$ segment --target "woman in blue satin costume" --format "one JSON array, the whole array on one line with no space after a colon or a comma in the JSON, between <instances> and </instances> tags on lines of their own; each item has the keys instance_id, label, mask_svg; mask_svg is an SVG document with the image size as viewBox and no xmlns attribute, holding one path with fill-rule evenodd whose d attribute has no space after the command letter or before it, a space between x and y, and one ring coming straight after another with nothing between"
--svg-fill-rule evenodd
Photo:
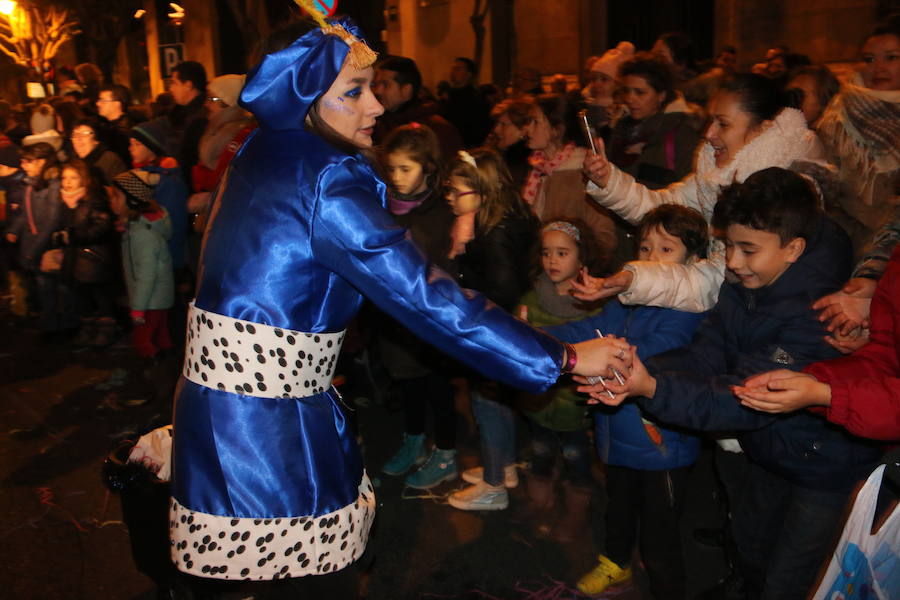
<instances>
[{"instance_id":1,"label":"woman in blue satin costume","mask_svg":"<svg viewBox=\"0 0 900 600\"><path fill-rule=\"evenodd\" d=\"M236 156L222 186L205 240L197 296L190 312L184 374L176 400L170 528L173 560L180 571L217 579L265 580L332 573L352 564L364 550L374 511L374 497L354 439L338 406L339 396L329 384L344 330L366 297L433 345L500 381L536 392L553 385L562 370L597 375L613 366L627 368L621 359L628 344L620 340L593 341L573 348L534 330L475 293L461 290L449 277L430 265L385 209L385 186L361 151L371 145L371 126L383 110L369 89L373 69L359 58L359 33L349 21L340 21L337 28L312 30L284 49L268 55L249 75L240 102L257 117L260 126Z\"/></svg>"}]
</instances>

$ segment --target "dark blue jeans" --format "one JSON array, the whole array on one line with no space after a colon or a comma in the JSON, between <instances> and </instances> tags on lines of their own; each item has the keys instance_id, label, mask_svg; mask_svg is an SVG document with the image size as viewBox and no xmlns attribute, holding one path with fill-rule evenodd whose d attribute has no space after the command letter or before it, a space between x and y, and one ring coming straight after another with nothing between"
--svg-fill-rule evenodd
<instances>
[{"instance_id":1,"label":"dark blue jeans","mask_svg":"<svg viewBox=\"0 0 900 600\"><path fill-rule=\"evenodd\" d=\"M557 457L560 450L564 461L566 479L575 486L586 486L590 484L591 478L590 470L592 455L590 440L586 429L571 431L554 431L530 420L531 435L532 459L531 471L536 475L544 477L551 477Z\"/></svg>"},{"instance_id":2,"label":"dark blue jeans","mask_svg":"<svg viewBox=\"0 0 900 600\"><path fill-rule=\"evenodd\" d=\"M819 568L829 556L843 523L843 513L850 496L850 490L838 492L808 489L794 484L750 461L742 495L732 501L732 526L739 559L739 567L746 583L749 598L765 600L792 600L806 597L816 578Z\"/></svg>"},{"instance_id":3,"label":"dark blue jeans","mask_svg":"<svg viewBox=\"0 0 900 600\"><path fill-rule=\"evenodd\" d=\"M472 409L478 426L482 451L482 461L484 469L484 481L490 485L497 486L502 485L504 480L504 468L515 462L515 413L513 409L506 405L486 397L473 388L470 392Z\"/></svg>"}]
</instances>

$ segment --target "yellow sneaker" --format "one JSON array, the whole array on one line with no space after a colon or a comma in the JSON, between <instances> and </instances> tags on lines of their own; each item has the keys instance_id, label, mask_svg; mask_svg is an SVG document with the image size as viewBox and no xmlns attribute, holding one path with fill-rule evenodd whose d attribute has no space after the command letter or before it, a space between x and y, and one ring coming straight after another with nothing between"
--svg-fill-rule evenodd
<instances>
[{"instance_id":1,"label":"yellow sneaker","mask_svg":"<svg viewBox=\"0 0 900 600\"><path fill-rule=\"evenodd\" d=\"M579 579L576 585L579 591L587 595L593 595L602 593L609 587L629 580L632 576L632 571L630 567L622 568L605 556L599 555L599 563L596 567Z\"/></svg>"}]
</instances>

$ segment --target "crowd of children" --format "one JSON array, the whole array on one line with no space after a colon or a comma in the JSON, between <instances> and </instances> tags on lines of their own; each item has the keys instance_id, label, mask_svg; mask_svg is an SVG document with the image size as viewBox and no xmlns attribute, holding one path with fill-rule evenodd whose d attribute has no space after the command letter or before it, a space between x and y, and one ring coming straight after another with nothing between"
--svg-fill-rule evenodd
<instances>
[{"instance_id":1,"label":"crowd of children","mask_svg":"<svg viewBox=\"0 0 900 600\"><path fill-rule=\"evenodd\" d=\"M625 43L598 58L580 104L601 128L588 140L576 126L576 104L564 94L517 97L496 106L498 143L443 156L438 137L426 124L414 121L391 129L372 155L387 186L388 210L432 265L503 309L571 345L606 335L629 342L628 369L599 379L564 378L542 395L526 395L459 366L395 321L383 320L371 336L403 407L405 433L381 471L415 489L430 489L459 477L469 484L447 495L449 505L461 510L506 510L519 479L517 435L527 439L526 503L516 514L538 534L569 544L599 515L592 508L595 456L604 464L607 507L602 519L607 538L597 565L576 583L582 593L597 594L632 577L637 549L654 598L686 598L686 577L680 527L689 475L705 439L717 439L716 460L729 512L725 545L732 550L730 582L709 597L744 599L802 598L817 586L817 573L829 557L853 490L879 463L884 443L900 440L896 312L899 227L881 185L866 200L882 212L860 224L823 159L843 160L841 176L869 164L843 128L856 117L835 114L842 96L812 116L771 77L753 73L717 78L705 107L688 104L673 65ZM70 153L43 130L21 150L0 138L0 181L6 197L5 243L15 249L18 276L43 337L102 349L127 327L137 354L156 366L178 347L193 265L185 166L173 159L171 120L153 119L127 128L128 157L116 155L122 140L97 140L107 130L91 119L70 123ZM460 472L457 460L455 395L466 389L479 434L481 466ZM900 41L895 21L867 37L867 64L882 60L883 43ZM239 145L206 158L211 179L195 189L209 195ZM900 74L890 65L888 75L861 74L864 87L845 90L848 97L887 85L900 90ZM219 142L246 138L253 123L238 119ZM877 164L879 181L898 177L883 158ZM223 91L220 108L247 117ZM128 302L124 317L115 304L120 282ZM811 127L823 112L825 146ZM430 409L433 447L426 441ZM517 432L520 415L529 428Z\"/></svg>"}]
</instances>

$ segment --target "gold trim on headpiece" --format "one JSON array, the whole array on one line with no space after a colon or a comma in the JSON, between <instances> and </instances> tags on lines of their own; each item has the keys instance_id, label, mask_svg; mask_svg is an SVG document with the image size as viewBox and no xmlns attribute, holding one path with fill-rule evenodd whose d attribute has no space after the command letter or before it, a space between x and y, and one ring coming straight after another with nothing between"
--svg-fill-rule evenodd
<instances>
[{"instance_id":1,"label":"gold trim on headpiece","mask_svg":"<svg viewBox=\"0 0 900 600\"><path fill-rule=\"evenodd\" d=\"M372 65L376 60L378 55L363 41L357 38L341 25L329 23L321 12L315 5L313 0L294 0L297 5L310 15L314 19L325 34L337 36L349 46L349 53L347 58L351 66L357 69L364 69Z\"/></svg>"}]
</instances>

